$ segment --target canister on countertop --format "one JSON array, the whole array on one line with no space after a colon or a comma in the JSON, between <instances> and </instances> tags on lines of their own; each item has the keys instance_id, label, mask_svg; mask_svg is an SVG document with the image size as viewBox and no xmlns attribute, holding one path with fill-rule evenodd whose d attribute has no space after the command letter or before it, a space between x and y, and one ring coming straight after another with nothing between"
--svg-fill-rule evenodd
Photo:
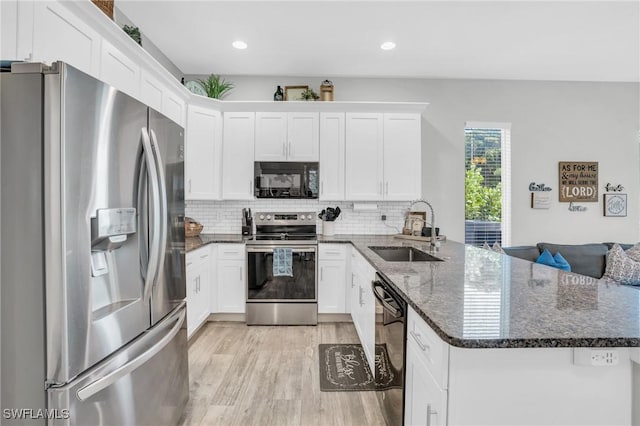
<instances>
[{"instance_id":1,"label":"canister on countertop","mask_svg":"<svg viewBox=\"0 0 640 426\"><path fill-rule=\"evenodd\" d=\"M320 87L321 95L321 101L334 101L333 92L334 87L332 82L328 80L324 80L321 85Z\"/></svg>"}]
</instances>

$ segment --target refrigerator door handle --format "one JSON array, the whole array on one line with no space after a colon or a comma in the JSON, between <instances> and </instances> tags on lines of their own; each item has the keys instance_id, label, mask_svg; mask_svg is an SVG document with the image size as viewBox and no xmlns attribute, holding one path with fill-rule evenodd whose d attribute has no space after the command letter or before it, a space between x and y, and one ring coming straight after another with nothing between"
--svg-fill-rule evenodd
<instances>
[{"instance_id":1,"label":"refrigerator door handle","mask_svg":"<svg viewBox=\"0 0 640 426\"><path fill-rule=\"evenodd\" d=\"M143 145L143 151L146 163L146 166L149 177L149 182L151 187L153 208L154 212L153 216L154 220L152 224L153 230L151 236L151 241L149 253L149 259L143 293L144 300L148 301L150 297L153 284L155 280L158 269L158 263L160 258L161 244L161 219L158 221L158 214L161 210L161 196L157 170L150 138L146 128L142 128L141 136Z\"/></svg>"},{"instance_id":2,"label":"refrigerator door handle","mask_svg":"<svg viewBox=\"0 0 640 426\"><path fill-rule=\"evenodd\" d=\"M158 174L158 183L160 194L160 227L161 231L160 244L160 249L158 255L155 278L157 278L162 270L165 261L167 240L168 236L168 205L164 165L159 148L156 135L152 128L150 129L151 145L154 150ZM151 284L155 287L156 283Z\"/></svg>"},{"instance_id":3,"label":"refrigerator door handle","mask_svg":"<svg viewBox=\"0 0 640 426\"><path fill-rule=\"evenodd\" d=\"M173 318L168 318L165 324L161 325L154 331L158 332L168 327L175 321L173 328L159 341L145 352L108 374L83 387L77 392L77 396L80 401L84 401L90 398L97 393L110 386L123 377L131 373L152 358L164 348L176 335L182 327L186 313L184 308L173 314ZM153 338L157 333L152 332L146 338ZM144 339L137 343L142 344L148 339Z\"/></svg>"}]
</instances>

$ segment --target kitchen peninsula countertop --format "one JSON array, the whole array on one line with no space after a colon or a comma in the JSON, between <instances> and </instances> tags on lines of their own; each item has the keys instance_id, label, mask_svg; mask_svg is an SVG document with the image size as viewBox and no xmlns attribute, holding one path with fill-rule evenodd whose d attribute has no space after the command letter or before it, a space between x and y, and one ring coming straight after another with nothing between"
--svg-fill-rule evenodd
<instances>
[{"instance_id":1,"label":"kitchen peninsula countertop","mask_svg":"<svg viewBox=\"0 0 640 426\"><path fill-rule=\"evenodd\" d=\"M640 288L622 285L605 279L600 280L563 271L491 251L469 246L452 241L442 242L436 256L445 261L439 262L387 262L371 250L369 246L411 246L429 252L428 243L398 239L392 236L374 235L346 235L326 236L318 235L319 243L351 243L399 293L444 341L454 346L468 348L596 347L640 347ZM203 242L242 242L242 236L205 236Z\"/></svg>"}]
</instances>

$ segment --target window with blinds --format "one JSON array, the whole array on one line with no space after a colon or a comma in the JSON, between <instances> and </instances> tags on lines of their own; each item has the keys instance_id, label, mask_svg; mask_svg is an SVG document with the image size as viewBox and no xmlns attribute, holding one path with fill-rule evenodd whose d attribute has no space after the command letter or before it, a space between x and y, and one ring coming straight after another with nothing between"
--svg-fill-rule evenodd
<instances>
[{"instance_id":1,"label":"window with blinds","mask_svg":"<svg viewBox=\"0 0 640 426\"><path fill-rule=\"evenodd\" d=\"M496 241L502 245L510 245L510 183L511 179L510 164L510 125L506 123L467 123L465 130L465 243L478 246L482 246L485 242L492 246Z\"/></svg>"}]
</instances>

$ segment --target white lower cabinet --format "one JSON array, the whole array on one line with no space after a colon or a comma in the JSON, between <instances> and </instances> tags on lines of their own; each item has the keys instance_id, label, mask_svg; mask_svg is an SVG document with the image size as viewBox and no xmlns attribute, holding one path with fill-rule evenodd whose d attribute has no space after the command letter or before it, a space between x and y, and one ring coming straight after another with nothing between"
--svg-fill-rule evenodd
<instances>
[{"instance_id":1,"label":"white lower cabinet","mask_svg":"<svg viewBox=\"0 0 640 426\"><path fill-rule=\"evenodd\" d=\"M347 301L347 255L349 247L347 244L320 244L318 250L318 313L344 313L348 312L346 301Z\"/></svg>"},{"instance_id":2,"label":"white lower cabinet","mask_svg":"<svg viewBox=\"0 0 640 426\"><path fill-rule=\"evenodd\" d=\"M412 340L408 338L406 349L406 356L405 367L406 371L405 382L405 426L417 426L422 425L439 426L446 425L447 407L447 391L440 388L437 382L430 373L425 360L421 352L421 348Z\"/></svg>"},{"instance_id":3,"label":"white lower cabinet","mask_svg":"<svg viewBox=\"0 0 640 426\"><path fill-rule=\"evenodd\" d=\"M405 425L454 425L458 426L503 425L615 425L632 424L632 368L628 348L611 348L619 356L619 363L613 366L601 367L577 365L574 361L574 348L463 348L450 345L441 339L413 309L409 308L407 327L405 401ZM602 395L617 395L608 398Z\"/></svg>"},{"instance_id":4,"label":"white lower cabinet","mask_svg":"<svg viewBox=\"0 0 640 426\"><path fill-rule=\"evenodd\" d=\"M374 371L375 359L375 301L372 290L371 283L375 278L375 270L356 249L352 249L351 264L351 314L357 333L366 355L371 371Z\"/></svg>"},{"instance_id":5,"label":"white lower cabinet","mask_svg":"<svg viewBox=\"0 0 640 426\"><path fill-rule=\"evenodd\" d=\"M211 265L212 258L209 245L186 254L186 274L187 308L187 332L189 338L207 319L210 312Z\"/></svg>"},{"instance_id":6,"label":"white lower cabinet","mask_svg":"<svg viewBox=\"0 0 640 426\"><path fill-rule=\"evenodd\" d=\"M246 261L245 248L244 244L219 244L217 254L217 277L216 281L217 295L217 312L224 313L245 313L246 309Z\"/></svg>"}]
</instances>

